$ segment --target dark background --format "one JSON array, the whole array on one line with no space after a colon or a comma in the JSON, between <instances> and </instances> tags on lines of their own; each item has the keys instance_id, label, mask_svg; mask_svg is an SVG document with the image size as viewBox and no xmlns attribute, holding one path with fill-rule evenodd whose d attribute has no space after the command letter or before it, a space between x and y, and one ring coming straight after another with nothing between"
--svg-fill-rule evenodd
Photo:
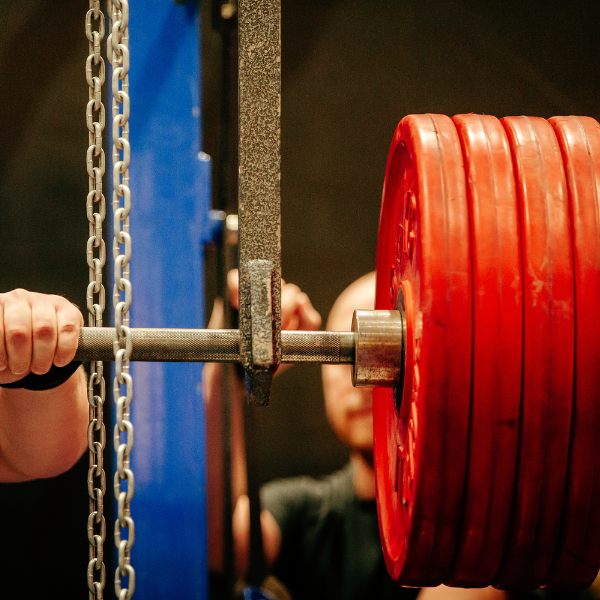
<instances>
[{"instance_id":1,"label":"dark background","mask_svg":"<svg viewBox=\"0 0 600 600\"><path fill-rule=\"evenodd\" d=\"M547 117L568 114L600 116L600 3L592 0L556 1L391 0L387 1L334 0L282 0L282 276L306 290L324 319L337 295L355 278L374 268L380 200L388 149L397 122L407 114L429 112L453 114L473 112L503 116L520 114ZM300 366L276 378L271 406L259 414L263 436L263 479L297 473L325 473L339 466L347 456L326 423L317 367ZM204 103L205 151L216 156L220 39L205 21Z\"/></svg>"},{"instance_id":2,"label":"dark background","mask_svg":"<svg viewBox=\"0 0 600 600\"><path fill-rule=\"evenodd\" d=\"M476 112L501 116L523 114L541 116L576 114L600 117L600 4L597 0L484 2L473 0L282 0L282 261L284 277L307 292L324 318L337 295L355 278L374 268L380 197L388 148L396 123L408 113L436 112L448 114ZM85 260L87 175L85 169L87 87L84 68L87 50L83 21L88 2L69 0L0 0L0 292L17 287L62 294L84 308L87 271ZM276 379L271 406L261 412L259 420L263 438L260 476L265 480L277 476L325 473L343 464L347 454L326 425L317 366L294 368ZM220 38L206 17L203 21L203 87L205 152L216 157L218 143ZM19 543L34 552L45 529L44 509L50 488L38 488L38 504L22 507L0 504L0 513L10 510L15 519L39 515L38 535ZM85 485L78 472L73 494L81 494L83 522L87 508ZM10 572L10 565L0 560L0 571ZM208 3L203 3L203 16L209 13ZM10 497L0 487L0 499ZM82 559L84 571L87 554L84 548Z\"/></svg>"}]
</instances>

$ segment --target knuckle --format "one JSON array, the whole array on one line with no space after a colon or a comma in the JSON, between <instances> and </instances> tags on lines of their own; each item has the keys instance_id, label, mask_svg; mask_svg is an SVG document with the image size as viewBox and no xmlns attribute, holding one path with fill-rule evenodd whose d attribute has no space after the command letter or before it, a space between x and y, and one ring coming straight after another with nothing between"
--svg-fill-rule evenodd
<instances>
[{"instance_id":1,"label":"knuckle","mask_svg":"<svg viewBox=\"0 0 600 600\"><path fill-rule=\"evenodd\" d=\"M73 305L72 315L72 319L74 323L76 328L82 327L84 322L83 316L79 309L74 306Z\"/></svg>"},{"instance_id":2,"label":"knuckle","mask_svg":"<svg viewBox=\"0 0 600 600\"><path fill-rule=\"evenodd\" d=\"M77 310L77 307L65 297L58 295L51 294L44 296L54 307L63 309L66 308L72 308Z\"/></svg>"},{"instance_id":3,"label":"knuckle","mask_svg":"<svg viewBox=\"0 0 600 600\"><path fill-rule=\"evenodd\" d=\"M30 293L25 290L25 289L21 288L17 288L13 290L8 294L18 299L22 299L26 297Z\"/></svg>"},{"instance_id":4,"label":"knuckle","mask_svg":"<svg viewBox=\"0 0 600 600\"><path fill-rule=\"evenodd\" d=\"M77 327L83 323L83 317L81 311L74 305L68 302L66 306L61 308L61 314L65 316L65 322L73 322Z\"/></svg>"},{"instance_id":5,"label":"knuckle","mask_svg":"<svg viewBox=\"0 0 600 600\"><path fill-rule=\"evenodd\" d=\"M18 288L4 294L5 303L16 304L29 304L30 296L31 293L22 288Z\"/></svg>"},{"instance_id":6,"label":"knuckle","mask_svg":"<svg viewBox=\"0 0 600 600\"><path fill-rule=\"evenodd\" d=\"M34 324L33 331L33 340L46 341L51 340L54 336L56 331L55 327L53 323L47 320L40 320Z\"/></svg>"},{"instance_id":7,"label":"knuckle","mask_svg":"<svg viewBox=\"0 0 600 600\"><path fill-rule=\"evenodd\" d=\"M229 287L232 288L237 288L239 284L239 271L236 269L231 269L227 274L227 282Z\"/></svg>"},{"instance_id":8,"label":"knuckle","mask_svg":"<svg viewBox=\"0 0 600 600\"><path fill-rule=\"evenodd\" d=\"M304 307L309 307L310 305L310 301L308 295L304 292L299 292L297 298L298 303Z\"/></svg>"},{"instance_id":9,"label":"knuckle","mask_svg":"<svg viewBox=\"0 0 600 600\"><path fill-rule=\"evenodd\" d=\"M284 285L283 289L286 293L291 294L297 295L301 292L300 288L297 285L289 283Z\"/></svg>"},{"instance_id":10,"label":"knuckle","mask_svg":"<svg viewBox=\"0 0 600 600\"><path fill-rule=\"evenodd\" d=\"M28 330L25 325L9 325L5 331L5 338L8 343L20 345L26 342L30 339L30 335Z\"/></svg>"},{"instance_id":11,"label":"knuckle","mask_svg":"<svg viewBox=\"0 0 600 600\"><path fill-rule=\"evenodd\" d=\"M54 307L63 310L78 310L70 301L65 298L61 296L55 295L50 295L48 298L52 303Z\"/></svg>"},{"instance_id":12,"label":"knuckle","mask_svg":"<svg viewBox=\"0 0 600 600\"><path fill-rule=\"evenodd\" d=\"M59 328L59 335L70 335L78 333L80 327L77 322L73 320L69 320L61 324Z\"/></svg>"}]
</instances>

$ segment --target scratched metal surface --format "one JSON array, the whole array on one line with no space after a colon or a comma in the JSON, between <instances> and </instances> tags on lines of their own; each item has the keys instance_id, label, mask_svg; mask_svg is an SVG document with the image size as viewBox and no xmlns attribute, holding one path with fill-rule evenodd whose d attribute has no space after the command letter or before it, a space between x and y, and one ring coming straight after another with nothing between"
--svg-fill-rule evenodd
<instances>
[{"instance_id":1,"label":"scratched metal surface","mask_svg":"<svg viewBox=\"0 0 600 600\"><path fill-rule=\"evenodd\" d=\"M280 238L280 124L281 89L280 31L280 0L240 0L239 5L239 194L239 226L240 300L239 318L241 334L241 353L245 367L251 375L255 370L252 359L252 335L249 261L254 260L271 261L273 270L271 279L272 307L271 323L268 328L276 333L273 339L273 370L281 357L280 310L281 245Z\"/></svg>"}]
</instances>

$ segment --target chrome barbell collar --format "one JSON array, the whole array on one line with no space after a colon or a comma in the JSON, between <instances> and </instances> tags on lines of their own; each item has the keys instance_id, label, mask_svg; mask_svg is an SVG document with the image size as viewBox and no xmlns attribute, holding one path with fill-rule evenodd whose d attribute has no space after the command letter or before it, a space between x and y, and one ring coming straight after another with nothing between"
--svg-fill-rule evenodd
<instances>
[{"instance_id":1,"label":"chrome barbell collar","mask_svg":"<svg viewBox=\"0 0 600 600\"><path fill-rule=\"evenodd\" d=\"M352 330L355 336L355 356L352 374L352 382L355 387L397 387L401 384L404 341L406 333L404 321L401 312L397 310L356 310L353 315Z\"/></svg>"}]
</instances>

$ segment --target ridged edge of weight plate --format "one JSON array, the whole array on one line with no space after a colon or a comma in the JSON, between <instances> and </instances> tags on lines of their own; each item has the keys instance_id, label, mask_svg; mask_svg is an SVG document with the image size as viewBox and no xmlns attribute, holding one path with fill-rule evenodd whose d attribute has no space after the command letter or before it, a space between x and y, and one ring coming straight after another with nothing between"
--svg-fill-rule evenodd
<instances>
[{"instance_id":1,"label":"ridged edge of weight plate","mask_svg":"<svg viewBox=\"0 0 600 600\"><path fill-rule=\"evenodd\" d=\"M506 134L499 120L492 116L469 114L453 116L462 144L467 178L473 269L473 366L469 452L464 504L458 544L451 575L447 584L460 587L483 587L490 584L500 565L507 537L515 480L519 442L522 364L523 318L521 257L517 195L510 148Z\"/></svg>"},{"instance_id":2,"label":"ridged edge of weight plate","mask_svg":"<svg viewBox=\"0 0 600 600\"><path fill-rule=\"evenodd\" d=\"M575 315L571 231L566 180L559 145L553 130L546 120L535 117L505 117L502 121L512 148L519 200L523 264L524 304L524 335L522 413L517 481L510 528L504 559L494 582L495 587L506 589L534 589L543 584L556 547L565 492L573 390L574 342L574 323Z\"/></svg>"},{"instance_id":3,"label":"ridged edge of weight plate","mask_svg":"<svg viewBox=\"0 0 600 600\"><path fill-rule=\"evenodd\" d=\"M600 343L600 330L598 318L600 298L600 125L592 118L571 116L550 118L560 144L568 183L573 233L576 315L574 405L566 499L560 537L555 557L547 577L547 587L554 589L583 589L592 583L600 567L600 462L598 456L600 441Z\"/></svg>"},{"instance_id":4,"label":"ridged edge of weight plate","mask_svg":"<svg viewBox=\"0 0 600 600\"><path fill-rule=\"evenodd\" d=\"M413 287L415 310L415 354L413 396L409 419L396 419L392 394L379 390L374 393L375 462L381 537L386 563L392 577L402 585L431 586L444 582L451 566L462 505L468 438L472 336L470 252L465 175L461 148L455 126L448 117L441 115L411 115L400 122L390 148L381 210L377 262L377 308L392 308L401 279L408 279ZM409 493L404 504L396 491L401 468ZM411 183L401 178L408 173L406 160L411 160ZM405 208L412 206L414 199L414 215Z\"/></svg>"}]
</instances>

